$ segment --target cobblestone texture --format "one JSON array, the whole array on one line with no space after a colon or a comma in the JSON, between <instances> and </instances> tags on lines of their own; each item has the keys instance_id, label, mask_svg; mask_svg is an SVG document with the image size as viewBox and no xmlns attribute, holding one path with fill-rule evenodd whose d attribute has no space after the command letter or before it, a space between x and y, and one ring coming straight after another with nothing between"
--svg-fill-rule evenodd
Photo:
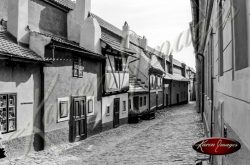
<instances>
[{"instance_id":1,"label":"cobblestone texture","mask_svg":"<svg viewBox=\"0 0 250 165\"><path fill-rule=\"evenodd\" d=\"M51 149L35 153L31 153L26 156L10 160L6 159L0 161L0 164L19 164L23 165L32 164L68 164L107 165L116 165L120 164L129 165L143 164L150 165L193 165L198 157L204 157L204 155L198 155L192 148L192 144L204 137L204 131L200 116L196 112L194 102L188 105L178 106L158 111L156 115L156 119L149 121L143 121L137 124L127 124L91 137L83 141L70 144L55 146Z\"/></svg>"}]
</instances>

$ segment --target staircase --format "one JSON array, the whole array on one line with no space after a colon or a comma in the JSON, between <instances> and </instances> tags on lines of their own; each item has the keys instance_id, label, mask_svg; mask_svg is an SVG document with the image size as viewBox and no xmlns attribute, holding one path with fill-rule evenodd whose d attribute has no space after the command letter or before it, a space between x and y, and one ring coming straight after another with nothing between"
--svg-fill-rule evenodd
<instances>
[{"instance_id":1,"label":"staircase","mask_svg":"<svg viewBox=\"0 0 250 165\"><path fill-rule=\"evenodd\" d=\"M141 81L141 79L136 77L136 76L130 73L129 80L130 85L133 85L135 87L133 88L138 88L143 87L141 88L147 89L148 88L148 84L147 86L146 83Z\"/></svg>"}]
</instances>

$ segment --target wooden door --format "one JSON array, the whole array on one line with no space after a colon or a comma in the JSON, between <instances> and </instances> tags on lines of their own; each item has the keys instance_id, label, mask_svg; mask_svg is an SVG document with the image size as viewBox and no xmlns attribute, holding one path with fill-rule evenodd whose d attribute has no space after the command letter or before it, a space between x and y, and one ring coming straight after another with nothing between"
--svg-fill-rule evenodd
<instances>
[{"instance_id":1,"label":"wooden door","mask_svg":"<svg viewBox=\"0 0 250 165\"><path fill-rule=\"evenodd\" d=\"M133 106L134 110L139 111L139 97L137 96L135 97L133 97Z\"/></svg>"},{"instance_id":2,"label":"wooden door","mask_svg":"<svg viewBox=\"0 0 250 165\"><path fill-rule=\"evenodd\" d=\"M87 123L86 106L86 98L84 97L73 97L72 100L71 116L71 120L70 133L72 142L79 141L85 139L87 136Z\"/></svg>"},{"instance_id":3,"label":"wooden door","mask_svg":"<svg viewBox=\"0 0 250 165\"><path fill-rule=\"evenodd\" d=\"M119 118L120 104L120 100L121 99L117 98L115 100L114 98L114 103L113 112L114 116L113 114L113 127L116 128L119 126Z\"/></svg>"},{"instance_id":4,"label":"wooden door","mask_svg":"<svg viewBox=\"0 0 250 165\"><path fill-rule=\"evenodd\" d=\"M159 106L158 94L156 94L156 110L158 110Z\"/></svg>"},{"instance_id":5,"label":"wooden door","mask_svg":"<svg viewBox=\"0 0 250 165\"><path fill-rule=\"evenodd\" d=\"M168 94L166 94L166 106L168 106Z\"/></svg>"}]
</instances>

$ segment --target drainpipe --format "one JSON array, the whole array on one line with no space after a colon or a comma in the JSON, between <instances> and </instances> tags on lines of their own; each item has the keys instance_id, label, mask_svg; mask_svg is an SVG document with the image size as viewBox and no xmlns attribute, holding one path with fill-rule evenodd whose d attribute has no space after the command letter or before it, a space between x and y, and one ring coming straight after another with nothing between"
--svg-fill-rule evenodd
<instances>
[{"instance_id":1,"label":"drainpipe","mask_svg":"<svg viewBox=\"0 0 250 165\"><path fill-rule=\"evenodd\" d=\"M196 55L202 57L202 113L201 111L202 121L204 120L203 114L204 112L204 98L205 90L204 86L205 76L204 77L205 73L204 68L205 68L204 63L204 55L200 53L199 53Z\"/></svg>"},{"instance_id":2,"label":"drainpipe","mask_svg":"<svg viewBox=\"0 0 250 165\"><path fill-rule=\"evenodd\" d=\"M151 102L150 98L151 100L150 96L151 92L151 77L150 76L151 76L149 72L148 76L149 75L149 81L148 85L149 83L148 89L149 87L149 92L148 105L148 116L147 114L148 119L150 119L150 115L151 107L150 106Z\"/></svg>"}]
</instances>

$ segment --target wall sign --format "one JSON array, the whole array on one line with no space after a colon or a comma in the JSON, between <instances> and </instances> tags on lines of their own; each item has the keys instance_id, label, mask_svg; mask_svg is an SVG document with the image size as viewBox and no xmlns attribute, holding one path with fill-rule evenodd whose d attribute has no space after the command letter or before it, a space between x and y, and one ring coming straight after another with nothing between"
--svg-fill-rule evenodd
<instances>
[{"instance_id":1,"label":"wall sign","mask_svg":"<svg viewBox=\"0 0 250 165\"><path fill-rule=\"evenodd\" d=\"M193 149L200 153L211 155L225 155L230 154L236 152L241 149L241 144L235 140L234 139L222 138L209 138L200 141L193 145Z\"/></svg>"}]
</instances>

